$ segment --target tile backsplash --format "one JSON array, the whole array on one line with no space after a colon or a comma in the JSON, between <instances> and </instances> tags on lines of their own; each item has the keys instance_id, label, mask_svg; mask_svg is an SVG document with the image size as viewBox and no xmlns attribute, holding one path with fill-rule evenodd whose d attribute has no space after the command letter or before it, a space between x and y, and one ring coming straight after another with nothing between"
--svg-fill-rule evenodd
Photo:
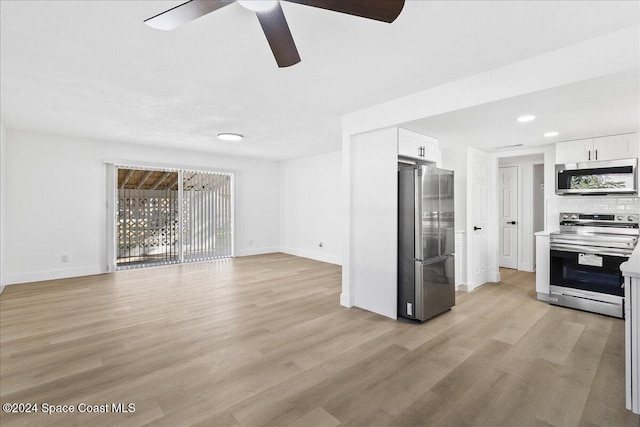
<instances>
[{"instance_id":1,"label":"tile backsplash","mask_svg":"<svg viewBox=\"0 0 640 427\"><path fill-rule=\"evenodd\" d=\"M613 196L603 197L598 197L582 196L578 197L566 196L559 196L558 204L560 212L596 213L613 212L629 212L640 213L640 197L617 197Z\"/></svg>"}]
</instances>

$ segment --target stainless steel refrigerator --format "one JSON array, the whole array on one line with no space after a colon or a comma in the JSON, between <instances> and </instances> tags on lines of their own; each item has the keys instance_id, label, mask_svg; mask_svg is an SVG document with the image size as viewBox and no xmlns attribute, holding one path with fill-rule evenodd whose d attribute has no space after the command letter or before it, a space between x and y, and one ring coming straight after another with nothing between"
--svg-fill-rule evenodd
<instances>
[{"instance_id":1,"label":"stainless steel refrigerator","mask_svg":"<svg viewBox=\"0 0 640 427\"><path fill-rule=\"evenodd\" d=\"M398 221L398 315L405 318L424 321L448 310L455 305L454 253L454 177L452 171L440 169L430 165L414 165L399 163L398 174Z\"/></svg>"}]
</instances>

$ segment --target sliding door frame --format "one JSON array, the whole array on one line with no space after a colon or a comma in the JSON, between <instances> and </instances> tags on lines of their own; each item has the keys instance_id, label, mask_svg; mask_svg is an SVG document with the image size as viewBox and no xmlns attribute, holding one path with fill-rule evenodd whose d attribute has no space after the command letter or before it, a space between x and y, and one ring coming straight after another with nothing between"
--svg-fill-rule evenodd
<instances>
[{"instance_id":1,"label":"sliding door frame","mask_svg":"<svg viewBox=\"0 0 640 427\"><path fill-rule=\"evenodd\" d=\"M117 208L118 200L117 181L118 169L132 169L152 171L178 172L178 218L180 226L178 236L179 236L178 263L184 263L183 227L184 223L183 171L220 174L228 174L230 178L230 214L231 228L230 257L235 257L235 242L236 236L235 223L235 183L237 172L233 170L213 169L189 166L156 164L143 162L128 162L105 160L107 168L107 199L106 203L107 217L107 225L106 272L117 272L117 249L118 245L117 218L118 213Z\"/></svg>"}]
</instances>

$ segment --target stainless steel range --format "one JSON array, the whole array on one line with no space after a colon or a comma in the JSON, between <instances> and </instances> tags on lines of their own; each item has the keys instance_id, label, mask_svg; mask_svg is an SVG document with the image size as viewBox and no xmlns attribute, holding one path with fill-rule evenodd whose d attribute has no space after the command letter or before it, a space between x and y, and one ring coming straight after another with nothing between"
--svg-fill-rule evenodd
<instances>
[{"instance_id":1,"label":"stainless steel range","mask_svg":"<svg viewBox=\"0 0 640 427\"><path fill-rule=\"evenodd\" d=\"M621 318L624 316L624 280L619 268L621 263L627 261L638 241L640 215L629 213L603 214L561 213L559 231L550 234L550 304L559 305Z\"/></svg>"}]
</instances>

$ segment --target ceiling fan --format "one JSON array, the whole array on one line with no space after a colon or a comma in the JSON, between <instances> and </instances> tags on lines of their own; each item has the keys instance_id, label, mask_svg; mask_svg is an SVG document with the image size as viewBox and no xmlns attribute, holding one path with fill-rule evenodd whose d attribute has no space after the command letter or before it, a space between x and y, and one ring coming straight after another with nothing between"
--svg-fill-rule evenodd
<instances>
[{"instance_id":1,"label":"ceiling fan","mask_svg":"<svg viewBox=\"0 0 640 427\"><path fill-rule=\"evenodd\" d=\"M191 0L186 2L145 20L146 24L154 28L164 30L170 30L233 3L238 3L248 9L255 11L277 63L279 67L288 67L300 62L300 57L282 9L278 0ZM405 0L282 0L291 2L389 23L395 20L403 8Z\"/></svg>"}]
</instances>

